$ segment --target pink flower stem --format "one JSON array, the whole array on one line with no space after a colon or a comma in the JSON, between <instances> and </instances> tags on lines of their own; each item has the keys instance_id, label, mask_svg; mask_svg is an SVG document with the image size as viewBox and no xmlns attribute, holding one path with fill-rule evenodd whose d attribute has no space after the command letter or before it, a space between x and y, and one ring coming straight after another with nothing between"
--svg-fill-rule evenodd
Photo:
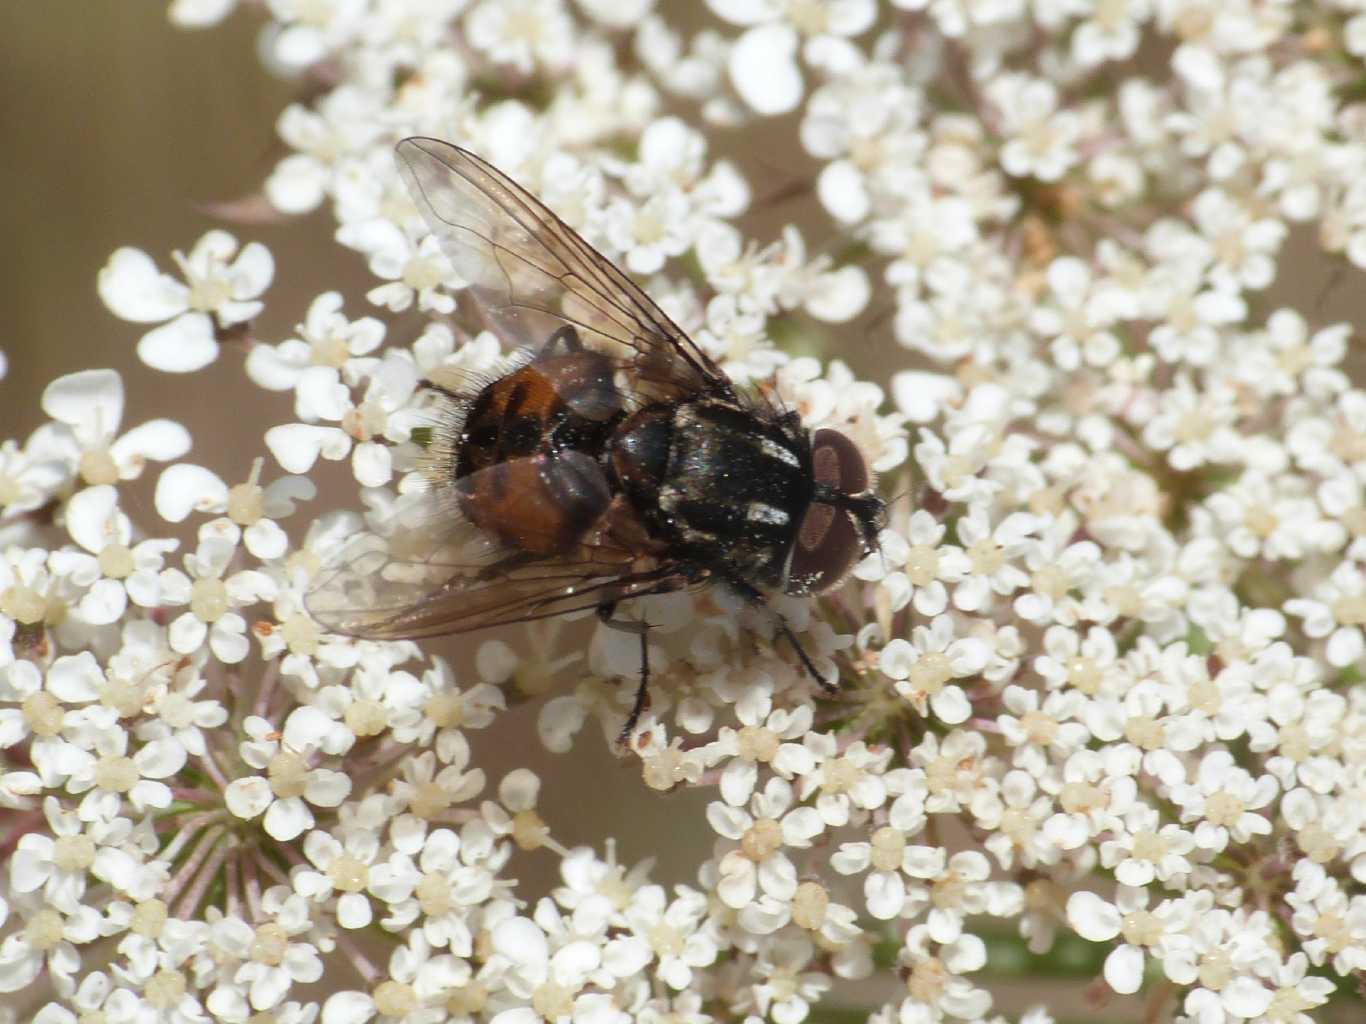
<instances>
[{"instance_id":1,"label":"pink flower stem","mask_svg":"<svg viewBox=\"0 0 1366 1024\"><path fill-rule=\"evenodd\" d=\"M179 829L177 834L159 855L159 859L168 863L174 861L179 855L181 851L199 831L201 827L215 819L216 815L209 813L201 813L185 819L168 818L159 820L158 824L164 823Z\"/></svg>"},{"instance_id":2,"label":"pink flower stem","mask_svg":"<svg viewBox=\"0 0 1366 1024\"><path fill-rule=\"evenodd\" d=\"M239 849L238 855L228 858L225 867L226 876L225 895L225 913L231 917L242 917L242 911L241 904L242 900L241 865L243 857Z\"/></svg>"},{"instance_id":3,"label":"pink flower stem","mask_svg":"<svg viewBox=\"0 0 1366 1024\"><path fill-rule=\"evenodd\" d=\"M218 796L214 793L203 789L188 787L171 787L173 796L178 800L200 805L212 805L217 802Z\"/></svg>"},{"instance_id":4,"label":"pink flower stem","mask_svg":"<svg viewBox=\"0 0 1366 1024\"><path fill-rule=\"evenodd\" d=\"M268 718L269 703L274 692L276 683L279 677L279 671L280 659L276 658L269 663L261 679L251 714L261 717Z\"/></svg>"},{"instance_id":5,"label":"pink flower stem","mask_svg":"<svg viewBox=\"0 0 1366 1024\"><path fill-rule=\"evenodd\" d=\"M219 874L224 862L235 849L236 844L223 828L217 836L193 882L182 899L176 916L187 920L191 918L203 901L208 890Z\"/></svg>"},{"instance_id":6,"label":"pink flower stem","mask_svg":"<svg viewBox=\"0 0 1366 1024\"><path fill-rule=\"evenodd\" d=\"M266 874L279 883L288 886L293 886L290 879L270 858L261 858L258 862ZM290 859L295 860L298 865L309 866L295 853ZM293 852L291 847L285 846L280 849L284 849L287 855Z\"/></svg>"},{"instance_id":7,"label":"pink flower stem","mask_svg":"<svg viewBox=\"0 0 1366 1024\"><path fill-rule=\"evenodd\" d=\"M199 760L205 772L220 790L225 790L229 786L229 781L224 771L217 761L214 745L210 742L205 744L205 753Z\"/></svg>"},{"instance_id":8,"label":"pink flower stem","mask_svg":"<svg viewBox=\"0 0 1366 1024\"><path fill-rule=\"evenodd\" d=\"M204 832L195 848L166 886L167 895L173 897L181 892L195 876L217 846L219 841L227 831L223 825L214 825Z\"/></svg>"},{"instance_id":9,"label":"pink flower stem","mask_svg":"<svg viewBox=\"0 0 1366 1024\"><path fill-rule=\"evenodd\" d=\"M350 936L344 932L337 932L334 936L337 947L350 961L355 969L363 978L367 986L372 986L382 973L369 959L351 940Z\"/></svg>"},{"instance_id":10,"label":"pink flower stem","mask_svg":"<svg viewBox=\"0 0 1366 1024\"><path fill-rule=\"evenodd\" d=\"M261 901L261 884L257 872L259 858L253 857L248 857L243 860L244 885L245 897L253 920L260 920L263 916Z\"/></svg>"}]
</instances>

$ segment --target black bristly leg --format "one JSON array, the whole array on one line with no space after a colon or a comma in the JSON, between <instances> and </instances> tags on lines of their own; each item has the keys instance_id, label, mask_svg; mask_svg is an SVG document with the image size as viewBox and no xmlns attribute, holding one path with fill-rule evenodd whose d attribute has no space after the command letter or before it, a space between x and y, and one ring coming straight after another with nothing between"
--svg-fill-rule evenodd
<instances>
[{"instance_id":1,"label":"black bristly leg","mask_svg":"<svg viewBox=\"0 0 1366 1024\"><path fill-rule=\"evenodd\" d=\"M643 621L617 619L613 618L618 602L612 601L599 605L597 609L598 618L608 627L623 632L637 634L640 639L640 680L633 704L617 740L618 744L626 744L648 702L649 665L648 660L648 638L649 624Z\"/></svg>"},{"instance_id":2,"label":"black bristly leg","mask_svg":"<svg viewBox=\"0 0 1366 1024\"><path fill-rule=\"evenodd\" d=\"M839 693L839 688L837 684L830 682L820 675L806 651L781 614L770 608L781 634L787 639L797 654L807 672L817 684L826 692L833 695Z\"/></svg>"},{"instance_id":3,"label":"black bristly leg","mask_svg":"<svg viewBox=\"0 0 1366 1024\"><path fill-rule=\"evenodd\" d=\"M743 580L728 577L727 583L733 591L752 606L766 611L773 619L779 632L791 645L808 674L827 693L836 694L840 691L836 684L829 682L820 675L811 659L783 616L769 604L761 592Z\"/></svg>"}]
</instances>

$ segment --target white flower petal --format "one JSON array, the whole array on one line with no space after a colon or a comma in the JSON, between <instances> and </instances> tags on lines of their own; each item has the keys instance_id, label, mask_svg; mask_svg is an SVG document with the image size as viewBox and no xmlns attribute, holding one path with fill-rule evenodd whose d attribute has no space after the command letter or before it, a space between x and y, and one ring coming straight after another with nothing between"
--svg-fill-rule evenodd
<instances>
[{"instance_id":1,"label":"white flower petal","mask_svg":"<svg viewBox=\"0 0 1366 1024\"><path fill-rule=\"evenodd\" d=\"M248 640L244 632L245 624L239 615L229 613L213 625L209 639L210 647L216 657L227 664L236 664L245 659L250 649Z\"/></svg>"},{"instance_id":2,"label":"white flower petal","mask_svg":"<svg viewBox=\"0 0 1366 1024\"><path fill-rule=\"evenodd\" d=\"M306 473L311 469L319 456L334 461L345 457L350 449L350 438L341 429L303 424L286 424L269 429L265 436L266 444L281 466L291 473Z\"/></svg>"},{"instance_id":3,"label":"white flower petal","mask_svg":"<svg viewBox=\"0 0 1366 1024\"><path fill-rule=\"evenodd\" d=\"M141 338L137 346L137 354L143 362L154 369L170 373L194 372L212 363L217 358L218 348L211 319L205 313L191 312L182 315L164 325L149 332Z\"/></svg>"},{"instance_id":4,"label":"white flower petal","mask_svg":"<svg viewBox=\"0 0 1366 1024\"><path fill-rule=\"evenodd\" d=\"M729 55L728 66L731 81L743 100L760 115L770 116L785 113L795 108L801 99L803 87L802 77L795 60L798 44L797 32L787 23L769 23L746 31L736 42Z\"/></svg>"},{"instance_id":5,"label":"white flower petal","mask_svg":"<svg viewBox=\"0 0 1366 1024\"><path fill-rule=\"evenodd\" d=\"M870 213L871 203L863 176L853 164L846 160L836 160L825 166L817 178L817 194L826 211L845 224L853 224L863 220Z\"/></svg>"},{"instance_id":6,"label":"white flower petal","mask_svg":"<svg viewBox=\"0 0 1366 1024\"><path fill-rule=\"evenodd\" d=\"M282 842L293 840L314 824L314 818L306 803L300 798L296 797L273 801L265 815L263 826L268 835Z\"/></svg>"},{"instance_id":7,"label":"white flower petal","mask_svg":"<svg viewBox=\"0 0 1366 1024\"><path fill-rule=\"evenodd\" d=\"M296 386L296 415L309 423L317 420L340 421L351 407L350 389L341 382L339 371L333 367L313 366L304 370L299 376Z\"/></svg>"},{"instance_id":8,"label":"white flower petal","mask_svg":"<svg viewBox=\"0 0 1366 1024\"><path fill-rule=\"evenodd\" d=\"M46 689L61 701L72 703L82 703L99 699L105 676L91 652L82 652L76 655L60 657L54 661L47 674Z\"/></svg>"},{"instance_id":9,"label":"white flower petal","mask_svg":"<svg viewBox=\"0 0 1366 1024\"><path fill-rule=\"evenodd\" d=\"M1363 642L1363 634L1361 629L1353 626L1336 629L1327 643L1325 651L1326 658L1331 665L1340 668L1353 664L1361 658L1366 646Z\"/></svg>"},{"instance_id":10,"label":"white flower petal","mask_svg":"<svg viewBox=\"0 0 1366 1024\"><path fill-rule=\"evenodd\" d=\"M706 0L707 6L715 15L733 24L745 26L759 25L781 17L784 13L784 5L777 0Z\"/></svg>"},{"instance_id":11,"label":"white flower petal","mask_svg":"<svg viewBox=\"0 0 1366 1024\"><path fill-rule=\"evenodd\" d=\"M881 920L890 920L900 914L905 902L905 885L900 875L894 872L874 871L865 879L864 892L869 914Z\"/></svg>"},{"instance_id":12,"label":"white flower petal","mask_svg":"<svg viewBox=\"0 0 1366 1024\"><path fill-rule=\"evenodd\" d=\"M122 616L127 607L128 593L123 584L116 580L104 579L95 582L79 603L77 613L82 620L92 625L105 625L114 622Z\"/></svg>"},{"instance_id":13,"label":"white flower petal","mask_svg":"<svg viewBox=\"0 0 1366 1024\"><path fill-rule=\"evenodd\" d=\"M1106 959L1103 972L1106 981L1115 992L1122 995L1134 994L1141 986L1143 973L1144 957L1142 950L1125 943L1112 951Z\"/></svg>"},{"instance_id":14,"label":"white flower petal","mask_svg":"<svg viewBox=\"0 0 1366 1024\"><path fill-rule=\"evenodd\" d=\"M225 482L210 470L193 464L181 463L170 466L161 473L156 486L154 504L159 515L168 522L182 522L193 511L215 513L225 509L229 490Z\"/></svg>"},{"instance_id":15,"label":"white flower petal","mask_svg":"<svg viewBox=\"0 0 1366 1024\"><path fill-rule=\"evenodd\" d=\"M112 522L117 513L118 493L114 487L106 484L87 488L72 496L67 504L66 525L73 539L90 553L99 554L111 540L117 539L111 529Z\"/></svg>"},{"instance_id":16,"label":"white flower petal","mask_svg":"<svg viewBox=\"0 0 1366 1024\"><path fill-rule=\"evenodd\" d=\"M373 1000L368 994L357 991L341 991L328 996L323 1006L320 1017L321 1024L365 1024L375 1016L376 1008Z\"/></svg>"},{"instance_id":17,"label":"white flower petal","mask_svg":"<svg viewBox=\"0 0 1366 1024\"><path fill-rule=\"evenodd\" d=\"M1230 1013L1245 1019L1259 1017L1267 1010L1271 1003L1274 993L1256 978L1243 975L1231 980L1219 993L1224 1006Z\"/></svg>"},{"instance_id":18,"label":"white flower petal","mask_svg":"<svg viewBox=\"0 0 1366 1024\"><path fill-rule=\"evenodd\" d=\"M263 519L244 529L244 542L248 550L259 559L269 560L281 557L288 548L288 537L284 530L272 519Z\"/></svg>"},{"instance_id":19,"label":"white flower petal","mask_svg":"<svg viewBox=\"0 0 1366 1024\"><path fill-rule=\"evenodd\" d=\"M236 298L251 298L257 296L268 287L273 277L274 267L273 257L268 248L259 242L250 242L242 248L241 252L232 263L230 269L231 280Z\"/></svg>"},{"instance_id":20,"label":"white flower petal","mask_svg":"<svg viewBox=\"0 0 1366 1024\"><path fill-rule=\"evenodd\" d=\"M972 706L963 690L956 686L948 686L930 698L930 704L936 717L945 723L951 725L960 724L970 718Z\"/></svg>"},{"instance_id":21,"label":"white flower petal","mask_svg":"<svg viewBox=\"0 0 1366 1024\"><path fill-rule=\"evenodd\" d=\"M267 179L265 185L265 194L271 204L283 213L294 214L306 213L317 207L324 199L329 170L315 158L306 154L294 154L281 161Z\"/></svg>"},{"instance_id":22,"label":"white flower petal","mask_svg":"<svg viewBox=\"0 0 1366 1024\"><path fill-rule=\"evenodd\" d=\"M122 419L124 403L124 390L120 375L112 369L96 369L77 372L60 377L50 383L44 390L41 402L44 412L55 420L89 430L91 437L110 438L116 433Z\"/></svg>"},{"instance_id":23,"label":"white flower petal","mask_svg":"<svg viewBox=\"0 0 1366 1024\"><path fill-rule=\"evenodd\" d=\"M141 424L124 434L110 446L110 454L121 467L131 463L136 465L142 460L169 461L179 458L191 449L191 437L185 427L177 422L167 419L154 419Z\"/></svg>"},{"instance_id":24,"label":"white flower petal","mask_svg":"<svg viewBox=\"0 0 1366 1024\"><path fill-rule=\"evenodd\" d=\"M168 642L172 649L183 654L189 654L199 649L208 633L207 625L191 613L187 612L173 621L168 631Z\"/></svg>"},{"instance_id":25,"label":"white flower petal","mask_svg":"<svg viewBox=\"0 0 1366 1024\"><path fill-rule=\"evenodd\" d=\"M269 782L259 775L236 779L230 783L224 792L224 803L232 814L244 819L252 819L264 812L273 800L273 795Z\"/></svg>"},{"instance_id":26,"label":"white flower petal","mask_svg":"<svg viewBox=\"0 0 1366 1024\"><path fill-rule=\"evenodd\" d=\"M389 482L392 475L392 461L391 450L388 446L375 443L364 443L356 445L352 458L352 467L355 478L364 487L379 487Z\"/></svg>"},{"instance_id":27,"label":"white flower petal","mask_svg":"<svg viewBox=\"0 0 1366 1024\"><path fill-rule=\"evenodd\" d=\"M351 792L351 778L344 773L325 769L315 769L308 774L304 796L309 802L321 807L335 807L340 805Z\"/></svg>"},{"instance_id":28,"label":"white flower petal","mask_svg":"<svg viewBox=\"0 0 1366 1024\"><path fill-rule=\"evenodd\" d=\"M185 284L168 275L159 272L150 256L138 249L123 246L115 251L97 276L98 295L115 316L128 321L150 323L169 320L187 309L188 289Z\"/></svg>"},{"instance_id":29,"label":"white flower petal","mask_svg":"<svg viewBox=\"0 0 1366 1024\"><path fill-rule=\"evenodd\" d=\"M1066 911L1069 924L1081 937L1094 942L1107 941L1120 934L1121 918L1118 909L1094 893L1082 890L1071 895L1067 903Z\"/></svg>"},{"instance_id":30,"label":"white flower petal","mask_svg":"<svg viewBox=\"0 0 1366 1024\"><path fill-rule=\"evenodd\" d=\"M354 929L368 927L373 917L372 908L369 897L362 893L351 892L342 894L337 903L337 921L343 928Z\"/></svg>"},{"instance_id":31,"label":"white flower petal","mask_svg":"<svg viewBox=\"0 0 1366 1024\"><path fill-rule=\"evenodd\" d=\"M292 711L286 720L282 736L285 745L295 751L303 751L321 747L325 737L332 727L332 720L325 712L315 706L305 705Z\"/></svg>"},{"instance_id":32,"label":"white flower petal","mask_svg":"<svg viewBox=\"0 0 1366 1024\"><path fill-rule=\"evenodd\" d=\"M822 276L809 292L803 306L814 318L831 323L843 323L854 318L864 310L871 295L871 286L866 273L861 267L846 266Z\"/></svg>"},{"instance_id":33,"label":"white flower petal","mask_svg":"<svg viewBox=\"0 0 1366 1024\"><path fill-rule=\"evenodd\" d=\"M182 28L199 28L210 27L225 18L236 6L238 0L172 0L167 14L172 23Z\"/></svg>"},{"instance_id":34,"label":"white flower petal","mask_svg":"<svg viewBox=\"0 0 1366 1024\"><path fill-rule=\"evenodd\" d=\"M167 778L179 772L186 762L187 754L183 745L171 739L157 739L147 743L137 751L133 759L140 773L148 778L157 779Z\"/></svg>"},{"instance_id":35,"label":"white flower petal","mask_svg":"<svg viewBox=\"0 0 1366 1024\"><path fill-rule=\"evenodd\" d=\"M523 917L515 917L501 922L494 927L492 935L493 948L515 965L534 974L545 972L549 957L549 946L545 935L535 923Z\"/></svg>"}]
</instances>

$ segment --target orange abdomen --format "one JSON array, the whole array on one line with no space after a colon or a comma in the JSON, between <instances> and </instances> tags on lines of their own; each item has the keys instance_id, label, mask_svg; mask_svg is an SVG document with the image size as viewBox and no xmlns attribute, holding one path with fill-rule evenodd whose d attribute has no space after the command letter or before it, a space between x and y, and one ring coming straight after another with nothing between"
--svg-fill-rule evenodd
<instances>
[{"instance_id":1,"label":"orange abdomen","mask_svg":"<svg viewBox=\"0 0 1366 1024\"><path fill-rule=\"evenodd\" d=\"M615 386L611 361L597 352L581 351L533 362L487 385L476 397L466 417L458 447L455 476L462 511L473 523L516 549L540 556L568 550L602 517L611 495L599 461L606 439L622 410L621 398Z\"/></svg>"}]
</instances>

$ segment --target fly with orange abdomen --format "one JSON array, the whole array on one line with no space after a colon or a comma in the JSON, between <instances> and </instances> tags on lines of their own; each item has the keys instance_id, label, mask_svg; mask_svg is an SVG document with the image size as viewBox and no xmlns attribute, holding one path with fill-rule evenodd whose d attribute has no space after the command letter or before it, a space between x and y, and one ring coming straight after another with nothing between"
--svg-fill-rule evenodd
<instances>
[{"instance_id":1,"label":"fly with orange abdomen","mask_svg":"<svg viewBox=\"0 0 1366 1024\"><path fill-rule=\"evenodd\" d=\"M844 434L829 428L812 431L760 391L742 391L637 285L519 185L472 153L436 139L410 138L398 144L399 165L411 195L492 329L523 354L502 374L473 391L439 377L427 386L451 401L427 474L432 507L410 522L396 521L390 537L363 538L324 573L308 597L309 610L334 632L370 639L422 638L593 609L607 625L640 635L640 682L621 737L629 737L647 703L649 673L646 624L615 617L624 601L694 586L720 585L769 614L812 678L830 688L781 615L769 606L769 594L813 595L837 585L860 555L874 548L886 515L861 452Z\"/></svg>"}]
</instances>

